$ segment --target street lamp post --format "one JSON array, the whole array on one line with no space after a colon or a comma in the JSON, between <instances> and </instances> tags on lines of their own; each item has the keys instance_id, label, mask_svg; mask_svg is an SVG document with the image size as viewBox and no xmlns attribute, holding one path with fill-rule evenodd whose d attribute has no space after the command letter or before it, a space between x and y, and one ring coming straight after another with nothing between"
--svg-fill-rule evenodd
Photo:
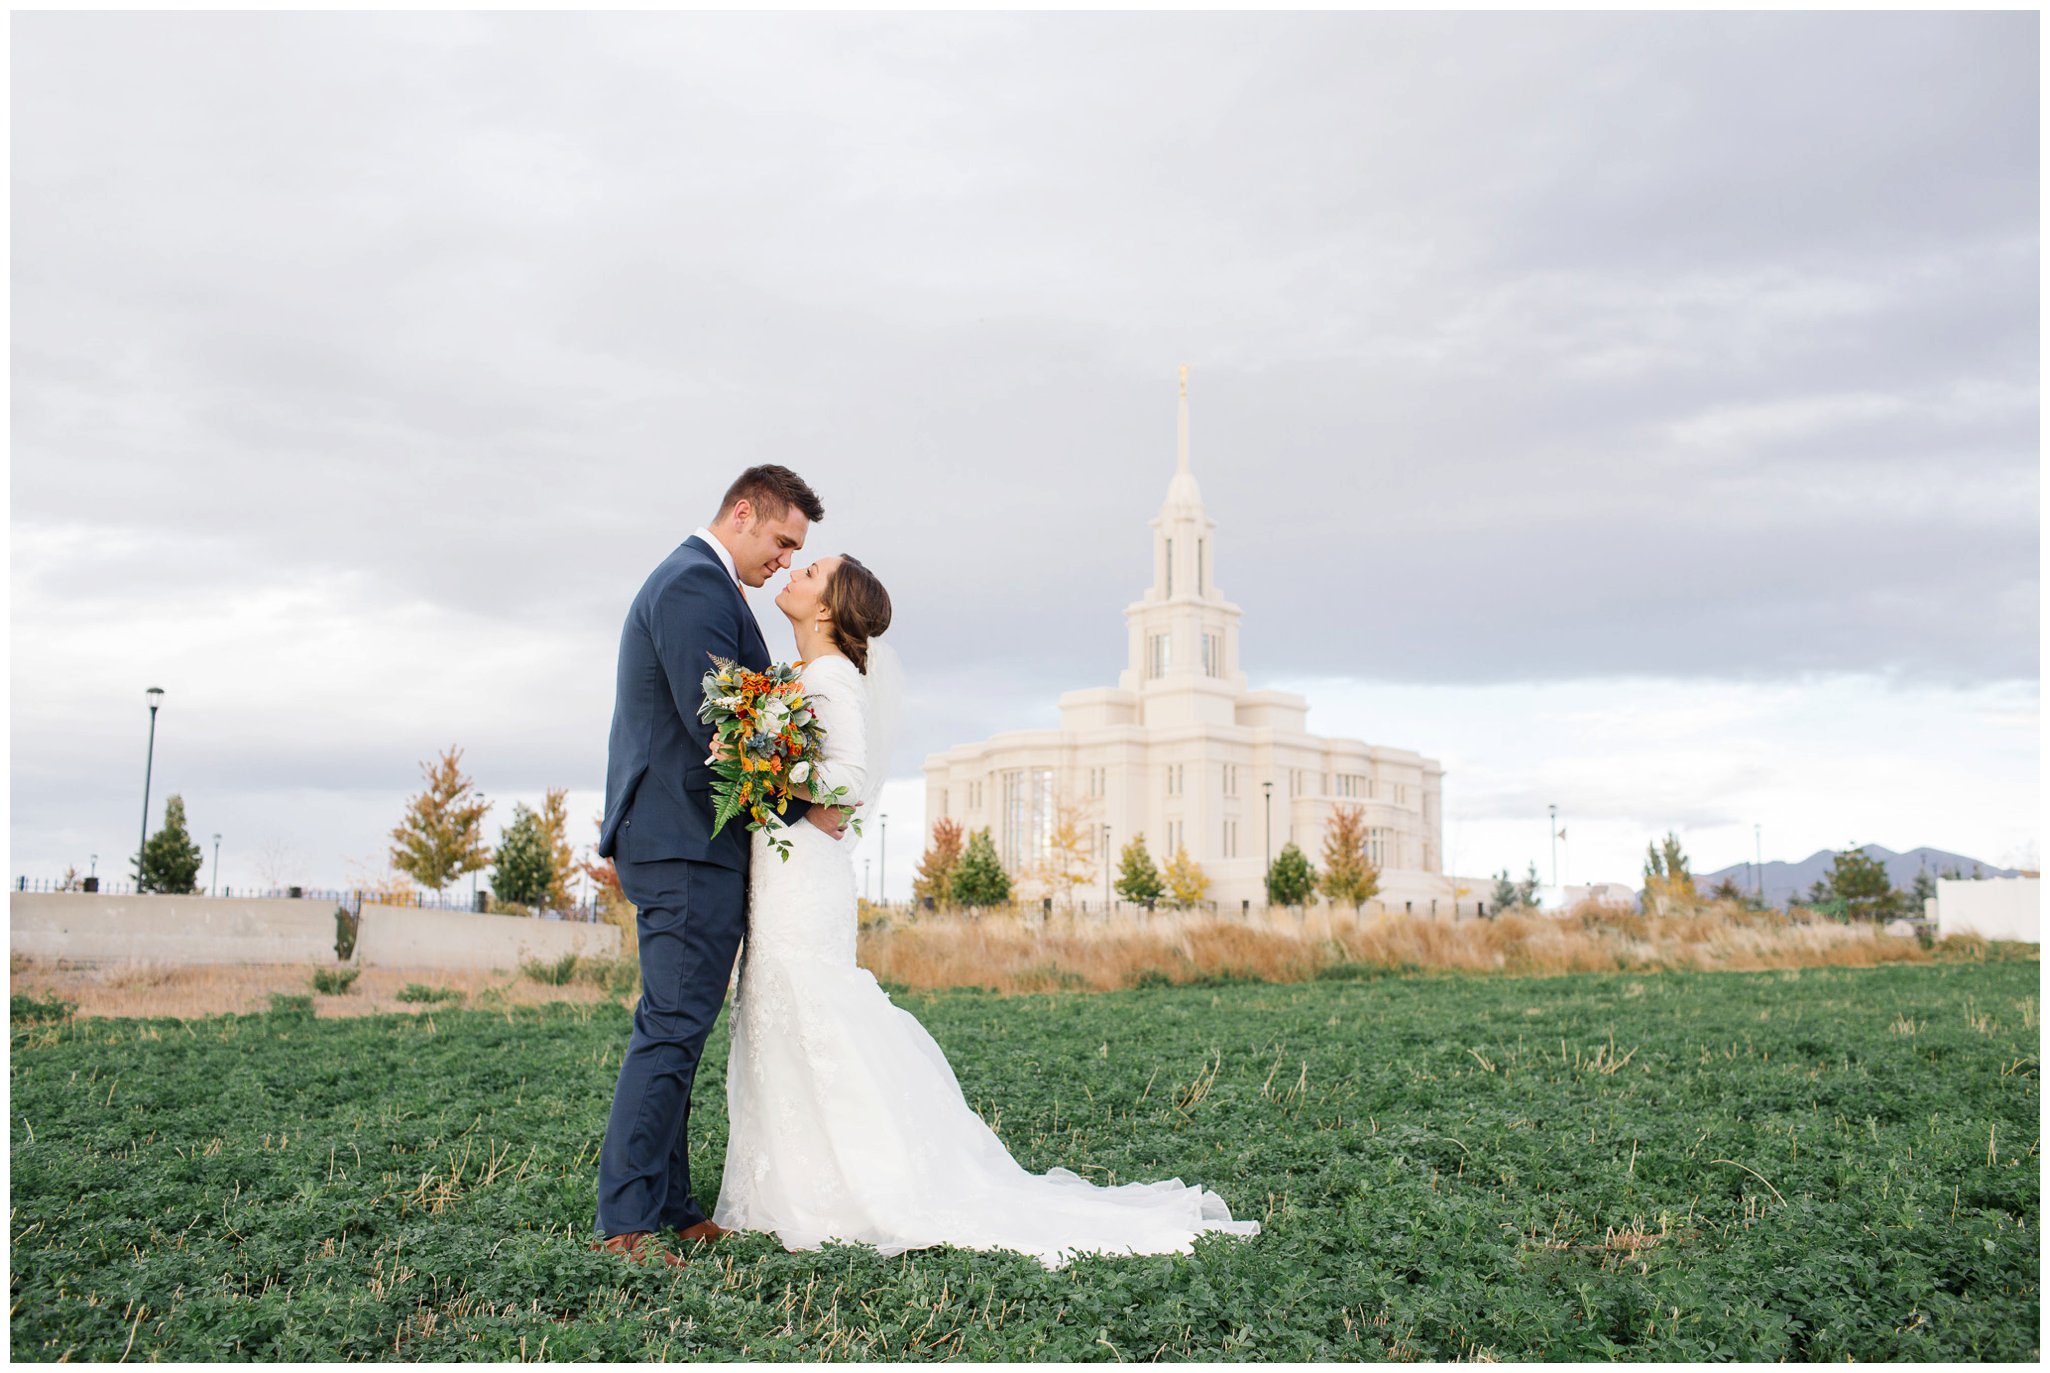
<instances>
[{"instance_id":1,"label":"street lamp post","mask_svg":"<svg viewBox=\"0 0 2050 1373\"><path fill-rule=\"evenodd\" d=\"M1105 914L1107 919L1111 911L1112 895L1110 841L1111 837L1111 826L1107 822L1102 824L1105 891Z\"/></svg>"},{"instance_id":2,"label":"street lamp post","mask_svg":"<svg viewBox=\"0 0 2050 1373\"><path fill-rule=\"evenodd\" d=\"M1754 823L1754 846L1756 885L1756 892L1759 902L1763 906L1762 840L1762 825Z\"/></svg>"},{"instance_id":3,"label":"street lamp post","mask_svg":"<svg viewBox=\"0 0 2050 1373\"><path fill-rule=\"evenodd\" d=\"M864 857L864 880L863 895L864 901L872 901L872 888L870 884L870 875L871 860Z\"/></svg>"},{"instance_id":4,"label":"street lamp post","mask_svg":"<svg viewBox=\"0 0 2050 1373\"><path fill-rule=\"evenodd\" d=\"M1558 885L1557 862L1557 804L1548 805L1549 823L1548 830L1551 846L1551 885L1556 889Z\"/></svg>"},{"instance_id":5,"label":"street lamp post","mask_svg":"<svg viewBox=\"0 0 2050 1373\"><path fill-rule=\"evenodd\" d=\"M217 895L219 884L219 857L222 835L216 832L213 836L214 851L213 880L209 895Z\"/></svg>"},{"instance_id":6,"label":"street lamp post","mask_svg":"<svg viewBox=\"0 0 2050 1373\"><path fill-rule=\"evenodd\" d=\"M880 833L878 867L879 894L882 898L882 904L887 906L887 828L888 814L883 812L880 816Z\"/></svg>"},{"instance_id":7,"label":"street lamp post","mask_svg":"<svg viewBox=\"0 0 2050 1373\"><path fill-rule=\"evenodd\" d=\"M148 749L146 756L145 791L143 802L142 825L142 836L136 862L137 891L142 890L143 863L147 840L147 826L149 810L149 798L153 768L154 729L156 716L164 693L161 688L151 687L146 692L150 714Z\"/></svg>"},{"instance_id":8,"label":"street lamp post","mask_svg":"<svg viewBox=\"0 0 2050 1373\"><path fill-rule=\"evenodd\" d=\"M1263 906L1272 900L1268 893L1271 889L1271 878L1273 858L1271 840L1271 808L1273 785L1271 780L1263 783L1265 810L1265 874L1263 878Z\"/></svg>"}]
</instances>

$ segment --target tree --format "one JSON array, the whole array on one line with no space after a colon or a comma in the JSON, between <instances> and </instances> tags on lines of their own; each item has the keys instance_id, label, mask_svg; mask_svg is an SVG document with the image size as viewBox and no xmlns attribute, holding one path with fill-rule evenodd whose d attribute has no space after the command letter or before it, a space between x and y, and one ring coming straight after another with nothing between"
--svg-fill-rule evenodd
<instances>
[{"instance_id":1,"label":"tree","mask_svg":"<svg viewBox=\"0 0 2050 1373\"><path fill-rule=\"evenodd\" d=\"M1192 907L1206 898L1210 885L1210 880L1198 864L1191 859L1185 847L1178 848L1161 875L1173 906L1184 909Z\"/></svg>"},{"instance_id":2,"label":"tree","mask_svg":"<svg viewBox=\"0 0 2050 1373\"><path fill-rule=\"evenodd\" d=\"M1711 891L1710 896L1714 901L1742 904L1748 904L1750 894L1739 886L1733 876L1726 874Z\"/></svg>"},{"instance_id":3,"label":"tree","mask_svg":"<svg viewBox=\"0 0 2050 1373\"><path fill-rule=\"evenodd\" d=\"M628 984L638 975L639 953L637 910L623 893L615 863L610 859L597 858L594 845L586 851L589 856L579 864L579 870L591 880L598 919L619 929L620 960L629 969ZM602 818L593 818L594 831L602 835Z\"/></svg>"},{"instance_id":4,"label":"tree","mask_svg":"<svg viewBox=\"0 0 2050 1373\"><path fill-rule=\"evenodd\" d=\"M957 903L976 908L1005 904L1011 896L1011 880L1004 870L992 840L990 828L985 827L970 838L951 878L951 895Z\"/></svg>"},{"instance_id":5,"label":"tree","mask_svg":"<svg viewBox=\"0 0 2050 1373\"><path fill-rule=\"evenodd\" d=\"M269 836L258 845L255 852L255 866L266 887L274 890L289 886L301 870L303 861L295 847L282 837Z\"/></svg>"},{"instance_id":6,"label":"tree","mask_svg":"<svg viewBox=\"0 0 2050 1373\"><path fill-rule=\"evenodd\" d=\"M501 841L493 860L492 891L501 902L524 906L538 906L546 899L553 876L549 847L542 817L523 804L514 803L512 824L501 831Z\"/></svg>"},{"instance_id":7,"label":"tree","mask_svg":"<svg viewBox=\"0 0 2050 1373\"><path fill-rule=\"evenodd\" d=\"M459 875L483 869L492 859L483 835L483 820L490 807L488 801L474 791L474 782L460 771L461 748L452 746L437 762L421 764L426 785L421 794L411 799L404 819L391 833L394 844L391 854L392 866L438 892Z\"/></svg>"},{"instance_id":8,"label":"tree","mask_svg":"<svg viewBox=\"0 0 2050 1373\"><path fill-rule=\"evenodd\" d=\"M1854 847L1837 853L1826 879L1829 895L1842 903L1844 917L1852 919L1882 921L1897 913L1902 906L1902 898L1892 887L1883 863Z\"/></svg>"},{"instance_id":9,"label":"tree","mask_svg":"<svg viewBox=\"0 0 2050 1373\"><path fill-rule=\"evenodd\" d=\"M635 931L631 918L621 920L621 916L631 916L634 908L624 895L613 859L596 857L595 847L588 851L591 856L579 864L580 869L592 882L600 915L624 927L631 943ZM594 829L602 833L602 818L594 819Z\"/></svg>"},{"instance_id":10,"label":"tree","mask_svg":"<svg viewBox=\"0 0 2050 1373\"><path fill-rule=\"evenodd\" d=\"M197 891L196 879L203 862L202 848L188 834L184 802L179 794L167 798L164 826L147 840L137 863L137 891L143 893L192 894Z\"/></svg>"},{"instance_id":11,"label":"tree","mask_svg":"<svg viewBox=\"0 0 2050 1373\"><path fill-rule=\"evenodd\" d=\"M1644 872L1646 909L1660 915L1693 909L1699 899L1687 858L1675 833L1670 831L1660 842L1648 845Z\"/></svg>"},{"instance_id":12,"label":"tree","mask_svg":"<svg viewBox=\"0 0 2050 1373\"><path fill-rule=\"evenodd\" d=\"M350 886L360 895L363 904L397 906L417 904L418 885L408 876L388 869L388 855L378 854L374 860L350 859L348 865Z\"/></svg>"},{"instance_id":13,"label":"tree","mask_svg":"<svg viewBox=\"0 0 2050 1373\"><path fill-rule=\"evenodd\" d=\"M952 880L962 857L963 831L960 824L950 818L943 817L934 824L932 844L922 857L914 878L913 897L918 901L930 900L935 906L944 906L952 900Z\"/></svg>"},{"instance_id":14,"label":"tree","mask_svg":"<svg viewBox=\"0 0 2050 1373\"><path fill-rule=\"evenodd\" d=\"M543 900L547 908L559 911L568 909L575 904L570 887L578 870L574 849L568 837L567 788L551 788L546 791L539 821L549 858L550 880Z\"/></svg>"},{"instance_id":15,"label":"tree","mask_svg":"<svg viewBox=\"0 0 2050 1373\"><path fill-rule=\"evenodd\" d=\"M1335 807L1325 834L1323 850L1324 870L1320 885L1322 892L1334 905L1348 904L1358 913L1366 902L1378 894L1379 870L1369 861L1364 811L1359 807Z\"/></svg>"},{"instance_id":16,"label":"tree","mask_svg":"<svg viewBox=\"0 0 2050 1373\"><path fill-rule=\"evenodd\" d=\"M1045 887L1047 895L1061 899L1065 906L1072 907L1077 889L1095 881L1096 840L1098 829L1091 806L1062 791L1054 796L1045 856L1032 873Z\"/></svg>"},{"instance_id":17,"label":"tree","mask_svg":"<svg viewBox=\"0 0 2050 1373\"><path fill-rule=\"evenodd\" d=\"M1909 914L1917 918L1921 917L1926 910L1926 902L1937 897L1936 879L1925 866L1918 870L1909 894L1909 899L1912 909Z\"/></svg>"},{"instance_id":18,"label":"tree","mask_svg":"<svg viewBox=\"0 0 2050 1373\"><path fill-rule=\"evenodd\" d=\"M1269 904L1295 907L1305 907L1315 903L1318 875L1298 846L1290 840L1277 857L1266 878L1266 891Z\"/></svg>"},{"instance_id":19,"label":"tree","mask_svg":"<svg viewBox=\"0 0 2050 1373\"><path fill-rule=\"evenodd\" d=\"M1539 883L1534 861L1529 866L1526 878L1519 881L1512 880L1506 868L1496 875L1494 891L1492 895L1492 914L1515 908L1535 908Z\"/></svg>"},{"instance_id":20,"label":"tree","mask_svg":"<svg viewBox=\"0 0 2050 1373\"><path fill-rule=\"evenodd\" d=\"M1148 851L1144 835L1139 833L1124 845L1120 853L1120 871L1113 888L1122 899L1144 905L1150 910L1166 891L1161 875Z\"/></svg>"}]
</instances>

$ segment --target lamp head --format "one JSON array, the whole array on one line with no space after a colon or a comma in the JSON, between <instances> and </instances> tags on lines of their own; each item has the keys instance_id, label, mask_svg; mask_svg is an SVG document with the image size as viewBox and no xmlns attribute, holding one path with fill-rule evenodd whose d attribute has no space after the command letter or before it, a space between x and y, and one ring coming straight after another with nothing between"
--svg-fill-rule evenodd
<instances>
[{"instance_id":1,"label":"lamp head","mask_svg":"<svg viewBox=\"0 0 2050 1373\"><path fill-rule=\"evenodd\" d=\"M146 690L146 695L150 709L154 712L158 708L165 693L162 688L152 687Z\"/></svg>"}]
</instances>

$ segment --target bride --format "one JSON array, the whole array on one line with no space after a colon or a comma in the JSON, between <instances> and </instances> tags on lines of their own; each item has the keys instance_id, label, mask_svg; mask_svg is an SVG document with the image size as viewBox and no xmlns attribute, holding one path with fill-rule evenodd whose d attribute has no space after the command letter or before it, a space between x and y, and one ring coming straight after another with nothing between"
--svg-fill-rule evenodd
<instances>
[{"instance_id":1,"label":"bride","mask_svg":"<svg viewBox=\"0 0 2050 1373\"><path fill-rule=\"evenodd\" d=\"M867 1243L886 1255L934 1245L1021 1251L1056 1269L1076 1254L1186 1253L1204 1231L1256 1234L1258 1222L1234 1220L1217 1194L1176 1180L1098 1188L1065 1168L1029 1175L967 1103L942 1052L914 1017L897 1007L855 959L857 919L851 840L838 843L809 825L781 831L791 847L787 863L754 835L746 938L733 1017L727 1085L731 1130L714 1224L721 1229L774 1232L788 1250L815 1249L828 1240ZM890 599L876 576L852 556L828 557L793 572L775 602L794 626L807 697L825 730L823 776L806 780L821 795L843 785L850 800L873 798L887 768L901 679L888 646L873 641L890 624Z\"/></svg>"}]
</instances>

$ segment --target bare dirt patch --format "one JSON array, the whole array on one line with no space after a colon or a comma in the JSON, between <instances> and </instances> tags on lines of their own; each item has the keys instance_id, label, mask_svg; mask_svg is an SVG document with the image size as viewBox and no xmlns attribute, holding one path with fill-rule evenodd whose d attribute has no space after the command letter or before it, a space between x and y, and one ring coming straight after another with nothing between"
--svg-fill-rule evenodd
<instances>
[{"instance_id":1,"label":"bare dirt patch","mask_svg":"<svg viewBox=\"0 0 2050 1373\"><path fill-rule=\"evenodd\" d=\"M16 956L11 959L10 994L76 1002L81 1017L187 1018L266 1011L273 995L311 996L317 1018L335 1018L437 1009L436 1004L399 1000L399 993L410 985L459 991L461 1000L440 1002L441 1007L485 1008L560 1002L597 1002L611 999L603 988L580 981L558 986L541 983L516 970L364 969L345 993L327 996L313 991L314 964L172 965L145 963L82 965L39 961Z\"/></svg>"}]
</instances>

